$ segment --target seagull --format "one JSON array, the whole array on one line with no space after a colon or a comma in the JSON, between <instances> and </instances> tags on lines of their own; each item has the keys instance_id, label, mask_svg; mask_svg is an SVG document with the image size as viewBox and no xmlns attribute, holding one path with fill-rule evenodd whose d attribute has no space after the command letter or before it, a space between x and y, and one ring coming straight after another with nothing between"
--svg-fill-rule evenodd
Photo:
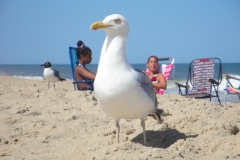
<instances>
[{"instance_id":1,"label":"seagull","mask_svg":"<svg viewBox=\"0 0 240 160\"><path fill-rule=\"evenodd\" d=\"M48 82L48 90L49 88L49 83L52 82L54 83L54 89L55 87L55 82L61 81L65 81L66 79L61 78L59 75L59 71L56 70L51 68L51 63L49 62L45 62L45 63L40 65L40 66L44 66L45 68L43 74L44 80L45 78Z\"/></svg>"},{"instance_id":2,"label":"seagull","mask_svg":"<svg viewBox=\"0 0 240 160\"><path fill-rule=\"evenodd\" d=\"M115 120L116 128L116 140L119 144L119 135L120 129L119 122L121 118L126 119L140 119L143 132L143 143L146 144L145 124L144 117L151 115L159 124L161 120L160 113L164 111L157 108L157 101L155 91L150 81L145 73L131 66L126 57L126 44L128 36L129 28L127 20L121 15L117 14L113 14L106 17L103 21L99 22L94 22L90 27L91 30L103 29L107 35L103 44L102 48L96 76L94 84L94 89L95 95L99 105L103 111Z\"/></svg>"}]
</instances>

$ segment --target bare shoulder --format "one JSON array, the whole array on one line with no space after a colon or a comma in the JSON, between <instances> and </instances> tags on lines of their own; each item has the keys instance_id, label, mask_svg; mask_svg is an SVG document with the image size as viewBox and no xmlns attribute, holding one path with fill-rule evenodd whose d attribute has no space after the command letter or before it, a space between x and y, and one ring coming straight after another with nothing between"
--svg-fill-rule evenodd
<instances>
[{"instance_id":1,"label":"bare shoulder","mask_svg":"<svg viewBox=\"0 0 240 160\"><path fill-rule=\"evenodd\" d=\"M163 74L162 73L158 73L157 75L157 79L165 79Z\"/></svg>"},{"instance_id":2,"label":"bare shoulder","mask_svg":"<svg viewBox=\"0 0 240 160\"><path fill-rule=\"evenodd\" d=\"M86 69L85 68L80 66L76 66L75 69L75 71L79 71L77 72L81 71L85 71Z\"/></svg>"},{"instance_id":3,"label":"bare shoulder","mask_svg":"<svg viewBox=\"0 0 240 160\"><path fill-rule=\"evenodd\" d=\"M157 76L158 77L164 77L162 73L158 73Z\"/></svg>"}]
</instances>

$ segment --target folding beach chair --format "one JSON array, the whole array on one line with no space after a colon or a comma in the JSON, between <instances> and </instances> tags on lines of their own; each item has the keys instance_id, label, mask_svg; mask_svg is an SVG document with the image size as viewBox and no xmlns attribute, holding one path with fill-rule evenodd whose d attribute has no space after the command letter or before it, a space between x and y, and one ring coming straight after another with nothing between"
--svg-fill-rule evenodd
<instances>
[{"instance_id":1,"label":"folding beach chair","mask_svg":"<svg viewBox=\"0 0 240 160\"><path fill-rule=\"evenodd\" d=\"M224 102L224 106L226 106L226 102L227 96L228 94L237 95L239 97L239 101L240 101L240 84L239 82L239 87L237 88L236 88L232 85L231 80L235 80L240 82L240 79L229 75L227 74L223 74L223 75L226 79L226 88L224 89L225 91Z\"/></svg>"},{"instance_id":2,"label":"folding beach chair","mask_svg":"<svg viewBox=\"0 0 240 160\"><path fill-rule=\"evenodd\" d=\"M173 80L174 78L174 58L169 58L170 57L166 58L158 58L158 61L171 61L167 64L160 64L159 66L159 70L158 72L163 74L164 78L165 76L166 81L169 80ZM164 89L160 89L156 92L161 95L164 93ZM147 75L149 73L149 69L147 67L146 71Z\"/></svg>"},{"instance_id":3,"label":"folding beach chair","mask_svg":"<svg viewBox=\"0 0 240 160\"><path fill-rule=\"evenodd\" d=\"M222 80L222 67L221 60L218 58L206 58L202 59L196 59L191 62L189 66L188 76L187 80L186 85L178 84L180 83L175 82L176 84L179 88L179 94L188 98L198 98L196 99L210 98L210 102L212 97L214 97L218 98L218 102L221 104L219 97L218 90L218 88ZM185 88L185 94L183 94L182 88ZM215 92L215 94L212 94L212 93L213 88ZM190 86L191 84L192 88L190 90Z\"/></svg>"},{"instance_id":4,"label":"folding beach chair","mask_svg":"<svg viewBox=\"0 0 240 160\"><path fill-rule=\"evenodd\" d=\"M91 85L89 85L89 87L85 90L87 90L91 87L93 86L93 82L95 82L93 80L89 80L77 81L75 79L75 74L74 70L77 65L79 64L78 62L78 58L76 53L77 49L78 48L70 47L69 48L69 52L70 62L72 74L72 82L74 86L74 90L78 89L78 88L77 84L80 83L91 83Z\"/></svg>"}]
</instances>

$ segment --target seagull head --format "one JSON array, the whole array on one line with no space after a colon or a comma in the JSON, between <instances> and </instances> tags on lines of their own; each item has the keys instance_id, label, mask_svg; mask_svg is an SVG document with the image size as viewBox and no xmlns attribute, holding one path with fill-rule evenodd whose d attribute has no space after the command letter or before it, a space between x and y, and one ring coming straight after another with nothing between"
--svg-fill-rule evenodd
<instances>
[{"instance_id":1,"label":"seagull head","mask_svg":"<svg viewBox=\"0 0 240 160\"><path fill-rule=\"evenodd\" d=\"M121 15L117 14L114 14L107 16L103 21L95 22L90 26L91 31L92 30L96 30L101 29L105 30L108 35L114 35L112 36L123 35L127 35L129 31L129 28L127 20Z\"/></svg>"},{"instance_id":2,"label":"seagull head","mask_svg":"<svg viewBox=\"0 0 240 160\"><path fill-rule=\"evenodd\" d=\"M45 62L45 63L40 65L40 66L44 66L46 68L50 68L51 67L51 63L49 62Z\"/></svg>"}]
</instances>

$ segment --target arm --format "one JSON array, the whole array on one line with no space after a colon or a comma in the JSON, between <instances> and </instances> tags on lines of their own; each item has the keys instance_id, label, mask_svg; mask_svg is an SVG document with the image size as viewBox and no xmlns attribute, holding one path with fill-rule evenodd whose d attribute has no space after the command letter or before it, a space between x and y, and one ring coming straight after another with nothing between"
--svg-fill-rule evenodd
<instances>
[{"instance_id":1,"label":"arm","mask_svg":"<svg viewBox=\"0 0 240 160\"><path fill-rule=\"evenodd\" d=\"M94 80L96 75L90 71L85 68L81 67L77 67L75 68L75 72L76 80L79 81L85 79L89 79Z\"/></svg>"},{"instance_id":2,"label":"arm","mask_svg":"<svg viewBox=\"0 0 240 160\"><path fill-rule=\"evenodd\" d=\"M80 81L87 79L89 79L94 80L96 75L90 71L85 68L77 66L77 68L76 66L74 73L75 71L75 80L79 82ZM80 90L84 90L89 87L90 84L86 83L78 83L77 85Z\"/></svg>"},{"instance_id":3,"label":"arm","mask_svg":"<svg viewBox=\"0 0 240 160\"><path fill-rule=\"evenodd\" d=\"M167 84L166 80L163 75L164 74L159 73L158 75L157 73L157 83L154 83L152 84L154 88L160 88L165 90L167 86Z\"/></svg>"}]
</instances>

